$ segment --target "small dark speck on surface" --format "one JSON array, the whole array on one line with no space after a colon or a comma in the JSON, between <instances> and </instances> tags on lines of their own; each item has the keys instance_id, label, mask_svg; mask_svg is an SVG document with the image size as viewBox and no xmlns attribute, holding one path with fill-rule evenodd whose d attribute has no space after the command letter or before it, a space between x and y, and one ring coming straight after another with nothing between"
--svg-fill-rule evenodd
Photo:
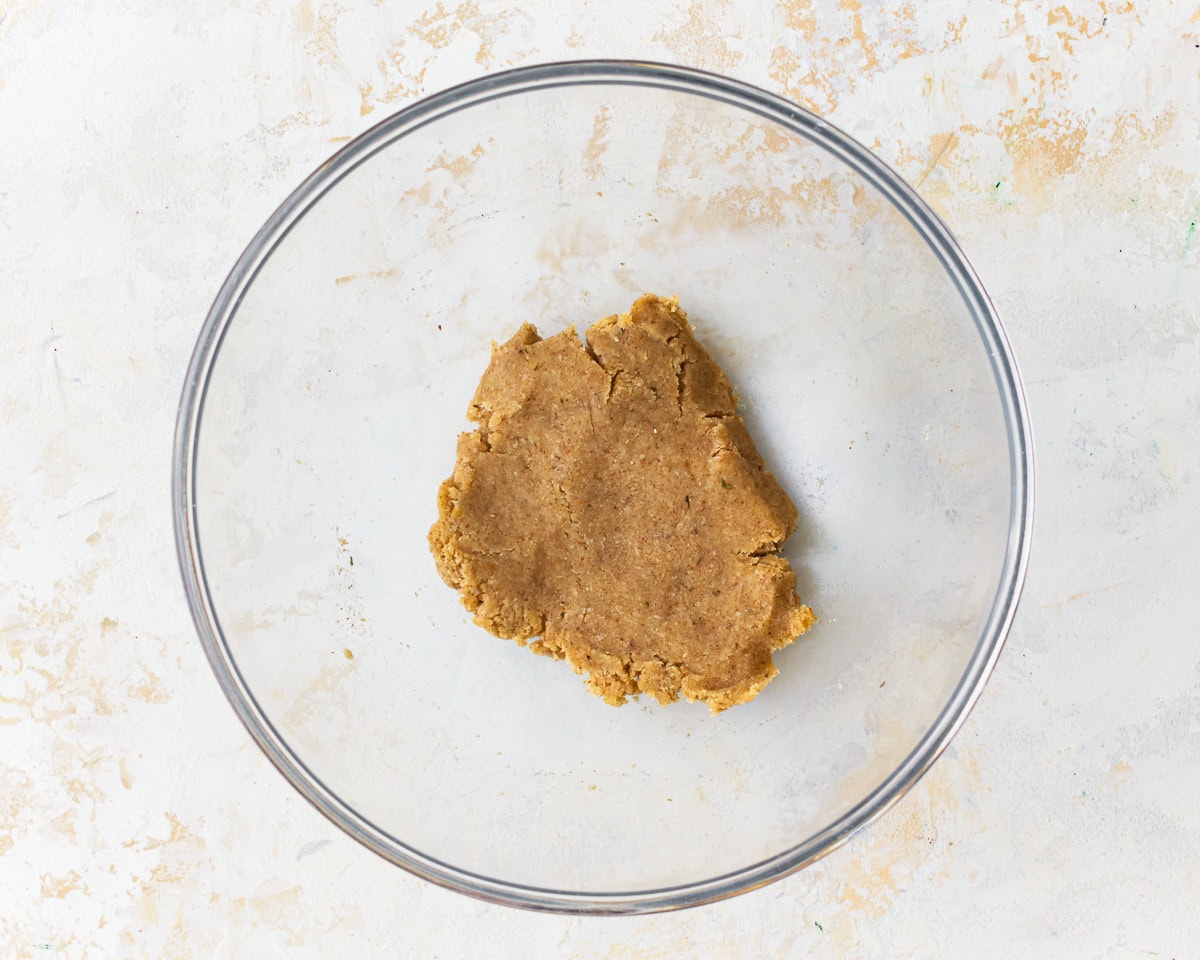
<instances>
[{"instance_id":1,"label":"small dark speck on surface","mask_svg":"<svg viewBox=\"0 0 1200 960\"><path fill-rule=\"evenodd\" d=\"M879 683L879 688L881 688L881 689L886 685L886 681L881 681L880 685Z\"/></svg>"},{"instance_id":2,"label":"small dark speck on surface","mask_svg":"<svg viewBox=\"0 0 1200 960\"><path fill-rule=\"evenodd\" d=\"M354 566L354 559L352 555L350 555L349 558L349 564L350 566Z\"/></svg>"},{"instance_id":3,"label":"small dark speck on surface","mask_svg":"<svg viewBox=\"0 0 1200 960\"><path fill-rule=\"evenodd\" d=\"M818 921L814 921L814 926L822 932L824 932L824 928L822 924Z\"/></svg>"},{"instance_id":4,"label":"small dark speck on surface","mask_svg":"<svg viewBox=\"0 0 1200 960\"><path fill-rule=\"evenodd\" d=\"M732 484L726 480L722 478L721 484L724 489L732 489Z\"/></svg>"},{"instance_id":5,"label":"small dark speck on surface","mask_svg":"<svg viewBox=\"0 0 1200 960\"><path fill-rule=\"evenodd\" d=\"M443 328L441 324L439 324L438 323L437 328L440 332Z\"/></svg>"}]
</instances>

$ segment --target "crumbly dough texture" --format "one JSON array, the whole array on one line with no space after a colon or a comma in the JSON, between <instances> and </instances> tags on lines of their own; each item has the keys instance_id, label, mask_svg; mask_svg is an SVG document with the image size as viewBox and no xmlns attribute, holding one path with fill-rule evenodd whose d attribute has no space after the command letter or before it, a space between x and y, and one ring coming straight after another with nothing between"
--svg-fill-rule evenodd
<instances>
[{"instance_id":1,"label":"crumbly dough texture","mask_svg":"<svg viewBox=\"0 0 1200 960\"><path fill-rule=\"evenodd\" d=\"M586 333L586 346L572 328L544 340L529 323L494 351L467 414L479 428L460 436L454 472L438 491L439 517L428 538L441 577L457 590L479 626L545 655L566 660L608 704L621 704L629 694L648 693L664 704L682 697L705 702L714 713L753 698L777 674L771 652L789 644L816 621L812 611L796 597L795 573L777 550L796 527L797 509L766 468L736 411L736 400L727 377L696 340L678 301L645 294L624 314L599 320Z\"/></svg>"}]
</instances>

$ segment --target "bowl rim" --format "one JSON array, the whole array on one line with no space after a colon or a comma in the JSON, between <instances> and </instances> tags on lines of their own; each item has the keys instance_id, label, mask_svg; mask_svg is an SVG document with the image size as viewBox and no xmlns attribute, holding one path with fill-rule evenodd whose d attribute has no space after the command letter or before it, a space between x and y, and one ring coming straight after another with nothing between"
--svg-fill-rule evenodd
<instances>
[{"instance_id":1,"label":"bowl rim","mask_svg":"<svg viewBox=\"0 0 1200 960\"><path fill-rule=\"evenodd\" d=\"M1022 381L1004 328L976 273L941 219L898 174L861 144L809 110L753 85L698 69L659 62L599 59L543 63L490 74L432 94L404 107L344 145L296 188L259 229L224 281L203 323L184 380L173 443L172 510L177 557L192 619L218 683L252 738L295 789L350 837L391 862L430 882L490 902L562 914L641 914L698 906L752 890L795 872L831 852L894 805L942 754L978 699L996 663L1014 619L1027 570L1033 529L1034 495L1033 438ZM989 615L961 678L936 720L901 764L865 797L823 829L778 854L722 875L675 886L626 892L564 891L510 882L461 869L411 847L358 814L310 770L271 723L243 679L219 625L206 580L198 536L195 494L196 447L208 382L225 334L247 290L278 244L317 201L352 170L395 141L446 115L495 99L543 89L578 85L647 87L702 96L754 113L825 149L873 185L909 222L947 271L972 316L988 353L1004 412L1011 472L1009 531L1004 561Z\"/></svg>"}]
</instances>

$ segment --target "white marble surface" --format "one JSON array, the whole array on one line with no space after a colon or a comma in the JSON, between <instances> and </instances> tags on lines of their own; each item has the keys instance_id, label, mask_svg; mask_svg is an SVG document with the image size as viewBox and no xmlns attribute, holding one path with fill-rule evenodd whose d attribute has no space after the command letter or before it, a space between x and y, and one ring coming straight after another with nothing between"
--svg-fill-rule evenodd
<instances>
[{"instance_id":1,"label":"white marble surface","mask_svg":"<svg viewBox=\"0 0 1200 960\"><path fill-rule=\"evenodd\" d=\"M356 956L634 958L695 957L1192 957L1200 947L1200 593L1200 478L1200 4L1180 3L803 0L436 3L0 0L0 593L0 957L21 958ZM289 189L338 145L410 98L483 72L532 61L583 56L649 57L704 65L791 95L874 147L924 193L957 233L1004 315L1026 377L1041 459L1035 557L1017 626L983 700L944 759L888 816L820 864L757 893L679 915L617 920L563 919L484 905L421 883L354 845L299 799L253 746L219 693L188 620L174 562L168 500L171 429L185 361L215 288L249 237Z\"/></svg>"}]
</instances>

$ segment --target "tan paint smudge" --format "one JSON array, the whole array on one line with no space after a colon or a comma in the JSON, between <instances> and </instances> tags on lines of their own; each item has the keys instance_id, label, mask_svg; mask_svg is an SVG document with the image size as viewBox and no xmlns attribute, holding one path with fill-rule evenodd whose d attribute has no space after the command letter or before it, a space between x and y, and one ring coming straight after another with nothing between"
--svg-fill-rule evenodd
<instances>
[{"instance_id":1,"label":"tan paint smudge","mask_svg":"<svg viewBox=\"0 0 1200 960\"><path fill-rule=\"evenodd\" d=\"M126 758L122 757L119 762L119 771L120 781L123 787L128 790L132 788L134 778L128 768Z\"/></svg>"},{"instance_id":2,"label":"tan paint smudge","mask_svg":"<svg viewBox=\"0 0 1200 960\"><path fill-rule=\"evenodd\" d=\"M611 120L609 107L605 106L599 110L594 119L592 133L584 150L584 165L588 176L593 179L598 179L604 174L601 159L608 146L607 140L610 130Z\"/></svg>"},{"instance_id":3,"label":"tan paint smudge","mask_svg":"<svg viewBox=\"0 0 1200 960\"><path fill-rule=\"evenodd\" d=\"M895 8L890 26L890 36L888 44L888 51L895 62L911 59L915 56L922 56L931 52L920 39L917 18L917 6L910 1Z\"/></svg>"},{"instance_id":4,"label":"tan paint smudge","mask_svg":"<svg viewBox=\"0 0 1200 960\"><path fill-rule=\"evenodd\" d=\"M168 904L178 904L178 895L169 890L204 874L206 859L206 843L174 813L169 812L165 814L169 827L167 837L153 837L143 840L134 837L121 845L124 850L155 851L148 875L134 875L130 877L133 886L129 893L130 901L137 905L139 917L146 924L158 924L161 915L160 900L165 896ZM177 910L172 910L175 916L168 938L156 956L182 959L193 955L186 949L187 934Z\"/></svg>"},{"instance_id":5,"label":"tan paint smudge","mask_svg":"<svg viewBox=\"0 0 1200 960\"><path fill-rule=\"evenodd\" d=\"M849 36L839 37L835 42L836 46L848 47L856 44L861 50L862 62L854 65L855 69L863 73L871 73L879 67L879 63L874 40L865 32L860 5L852 8L842 8L853 10L850 22ZM854 91L856 84L856 73L848 73L847 78L850 89Z\"/></svg>"},{"instance_id":6,"label":"tan paint smudge","mask_svg":"<svg viewBox=\"0 0 1200 960\"><path fill-rule=\"evenodd\" d=\"M708 204L708 212L723 221L741 226L756 224L782 225L786 220L784 205L794 197L777 187L761 188L742 185L727 188L711 198Z\"/></svg>"},{"instance_id":7,"label":"tan paint smudge","mask_svg":"<svg viewBox=\"0 0 1200 960\"><path fill-rule=\"evenodd\" d=\"M428 11L414 21L409 33L435 49L445 48L462 28L462 22L457 9L453 12L448 11L440 0L433 11Z\"/></svg>"},{"instance_id":8,"label":"tan paint smudge","mask_svg":"<svg viewBox=\"0 0 1200 960\"><path fill-rule=\"evenodd\" d=\"M94 816L94 808L104 803L107 795L94 783L86 783L80 777L71 777L64 782L64 788L67 795L74 804L80 805L86 800L91 802L93 806L93 818Z\"/></svg>"},{"instance_id":9,"label":"tan paint smudge","mask_svg":"<svg viewBox=\"0 0 1200 960\"><path fill-rule=\"evenodd\" d=\"M413 98L421 92L427 70L427 64L423 64L418 70L410 70L407 63L405 39L401 39L390 44L378 64L378 68L385 81L385 85L377 99L386 104Z\"/></svg>"},{"instance_id":10,"label":"tan paint smudge","mask_svg":"<svg viewBox=\"0 0 1200 960\"><path fill-rule=\"evenodd\" d=\"M43 898L54 899L63 899L71 892L77 890L87 893L87 887L81 876L76 870L72 869L67 873L58 877L47 874L41 874L40 894Z\"/></svg>"},{"instance_id":11,"label":"tan paint smudge","mask_svg":"<svg viewBox=\"0 0 1200 960\"><path fill-rule=\"evenodd\" d=\"M892 872L892 866L888 863L869 864L865 861L852 861L845 872L837 893L837 902L842 908L850 910L855 916L877 919L887 912L897 894L897 882Z\"/></svg>"},{"instance_id":12,"label":"tan paint smudge","mask_svg":"<svg viewBox=\"0 0 1200 960\"><path fill-rule=\"evenodd\" d=\"M1013 162L1013 180L1020 188L1034 190L1075 170L1081 164L1087 131L1085 118L1069 113L1050 114L1042 109L1026 113L1020 110L1009 110L1001 113L1000 135Z\"/></svg>"},{"instance_id":13,"label":"tan paint smudge","mask_svg":"<svg viewBox=\"0 0 1200 960\"><path fill-rule=\"evenodd\" d=\"M449 172L456 181L462 179L472 171L484 154L484 148L482 144L478 144L467 154L452 157L444 152L428 166L428 172L443 170Z\"/></svg>"},{"instance_id":14,"label":"tan paint smudge","mask_svg":"<svg viewBox=\"0 0 1200 960\"><path fill-rule=\"evenodd\" d=\"M165 815L170 827L168 835L165 839L151 838L144 843L142 849L147 850L158 849L168 845L187 844L202 847L206 846L203 839L199 837L173 812L166 812Z\"/></svg>"},{"instance_id":15,"label":"tan paint smudge","mask_svg":"<svg viewBox=\"0 0 1200 960\"><path fill-rule=\"evenodd\" d=\"M630 960L667 960L679 956L678 948L673 942L675 938L669 935L669 930L661 920L651 920L649 924L650 930L643 924L636 943L612 944L603 954L598 954L591 950L583 954L576 954L571 960ZM659 946L646 946L655 942L663 945Z\"/></svg>"},{"instance_id":16,"label":"tan paint smudge","mask_svg":"<svg viewBox=\"0 0 1200 960\"><path fill-rule=\"evenodd\" d=\"M0 790L0 855L14 847L16 838L33 807L33 782L23 774L11 769L4 769L4 790Z\"/></svg>"},{"instance_id":17,"label":"tan paint smudge","mask_svg":"<svg viewBox=\"0 0 1200 960\"><path fill-rule=\"evenodd\" d=\"M327 118L319 115L309 110L300 110L287 115L270 125L263 128L263 133L272 137L279 137L291 130L298 128L327 126L331 121Z\"/></svg>"},{"instance_id":18,"label":"tan paint smudge","mask_svg":"<svg viewBox=\"0 0 1200 960\"><path fill-rule=\"evenodd\" d=\"M772 50L767 72L788 98L816 113L825 114L833 112L837 108L838 97L829 72L818 72L813 65L783 46L777 46Z\"/></svg>"},{"instance_id":19,"label":"tan paint smudge","mask_svg":"<svg viewBox=\"0 0 1200 960\"><path fill-rule=\"evenodd\" d=\"M710 197L705 212L729 224L742 227L756 225L779 226L802 217L803 211L817 209L825 211L837 210L841 205L838 194L841 179L832 177L815 177L796 181L786 189L778 186L756 187L741 185L727 188ZM861 187L854 185L851 204L861 195Z\"/></svg>"},{"instance_id":20,"label":"tan paint smudge","mask_svg":"<svg viewBox=\"0 0 1200 960\"><path fill-rule=\"evenodd\" d=\"M312 0L300 0L293 9L293 22L296 31L301 34L308 34L314 29L315 19Z\"/></svg>"},{"instance_id":21,"label":"tan paint smudge","mask_svg":"<svg viewBox=\"0 0 1200 960\"><path fill-rule=\"evenodd\" d=\"M968 18L965 14L956 21L947 24L946 40L944 41L942 49L946 49L951 46L961 44L963 31L968 22Z\"/></svg>"},{"instance_id":22,"label":"tan paint smudge","mask_svg":"<svg viewBox=\"0 0 1200 960\"><path fill-rule=\"evenodd\" d=\"M150 670L146 670L145 674L141 681L132 687L132 691L139 699L148 704L160 704L168 702L170 697L159 676Z\"/></svg>"},{"instance_id":23,"label":"tan paint smudge","mask_svg":"<svg viewBox=\"0 0 1200 960\"><path fill-rule=\"evenodd\" d=\"M855 955L861 940L862 928L876 923L893 905L901 891L916 882L944 880L955 861L949 852L964 830L977 835L986 826L965 800L986 791L975 756L959 748L954 755L939 762L873 829L871 844L852 845L830 860L837 864L827 872L832 885L825 898L827 902L823 925L843 956ZM940 826L952 822L957 832L943 834ZM882 743L892 735L883 726L878 732Z\"/></svg>"},{"instance_id":24,"label":"tan paint smudge","mask_svg":"<svg viewBox=\"0 0 1200 960\"><path fill-rule=\"evenodd\" d=\"M341 666L326 666L321 668L315 676L295 697L289 709L284 715L284 722L293 729L301 727L314 710L317 701L323 696L340 692L342 683L353 668L348 663Z\"/></svg>"},{"instance_id":25,"label":"tan paint smudge","mask_svg":"<svg viewBox=\"0 0 1200 960\"><path fill-rule=\"evenodd\" d=\"M507 10L499 13L483 13L477 0L467 0L450 10L439 0L436 7L415 20L408 31L410 36L423 42L435 50L445 49L463 33L473 33L479 42L475 58L479 65L487 67L494 63L494 42L505 34L511 13Z\"/></svg>"},{"instance_id":26,"label":"tan paint smudge","mask_svg":"<svg viewBox=\"0 0 1200 960\"><path fill-rule=\"evenodd\" d=\"M1175 111L1167 109L1160 112L1125 112L1089 122L1086 160L1076 172L1090 188L1088 198L1093 209L1127 214L1131 200L1135 200L1141 215L1173 219L1179 216L1179 197L1195 196L1197 185L1194 173L1178 166L1163 167L1155 172L1153 189L1145 189L1140 171L1148 152L1174 149L1170 146L1179 128ZM1119 183L1129 185L1124 189L1118 188Z\"/></svg>"},{"instance_id":27,"label":"tan paint smudge","mask_svg":"<svg viewBox=\"0 0 1200 960\"><path fill-rule=\"evenodd\" d=\"M770 154L780 154L795 146L795 139L774 124L767 124L757 128L762 131L763 137L759 151Z\"/></svg>"},{"instance_id":28,"label":"tan paint smudge","mask_svg":"<svg viewBox=\"0 0 1200 960\"><path fill-rule=\"evenodd\" d=\"M89 569L77 575L74 582L76 590L81 590L86 593L91 594L94 590L96 582L101 571L101 566L97 564Z\"/></svg>"},{"instance_id":29,"label":"tan paint smudge","mask_svg":"<svg viewBox=\"0 0 1200 960\"><path fill-rule=\"evenodd\" d=\"M337 19L342 11L333 4L322 4L315 23L310 27L310 35L305 44L307 52L322 66L331 67L337 66L340 61L340 53L336 36Z\"/></svg>"},{"instance_id":30,"label":"tan paint smudge","mask_svg":"<svg viewBox=\"0 0 1200 960\"><path fill-rule=\"evenodd\" d=\"M1134 13L1134 6L1132 0L1119 4L1100 3L1098 15L1092 17L1072 11L1069 7L1064 5L1051 9L1047 13L1047 26L1061 25L1063 29L1055 31L1065 52L1074 56L1076 41L1083 39L1092 39L1099 36L1103 30L1106 18L1111 15L1120 15Z\"/></svg>"},{"instance_id":31,"label":"tan paint smudge","mask_svg":"<svg viewBox=\"0 0 1200 960\"><path fill-rule=\"evenodd\" d=\"M375 105L370 100L373 88L372 84L368 83L359 86L360 97L361 101L360 106L360 115L365 116L374 111Z\"/></svg>"},{"instance_id":32,"label":"tan paint smudge","mask_svg":"<svg viewBox=\"0 0 1200 960\"><path fill-rule=\"evenodd\" d=\"M573 228L565 227L547 233L539 247L536 256L545 277L557 275L568 275L579 270L579 259L583 257L586 248L589 252L594 249L597 241L596 234L586 233L584 227L578 226ZM540 283L537 288L543 289Z\"/></svg>"},{"instance_id":33,"label":"tan paint smudge","mask_svg":"<svg viewBox=\"0 0 1200 960\"><path fill-rule=\"evenodd\" d=\"M782 15L784 26L789 29L798 31L805 40L812 40L815 35L817 27L816 16L814 9L814 0L785 0L780 5L779 10Z\"/></svg>"},{"instance_id":34,"label":"tan paint smudge","mask_svg":"<svg viewBox=\"0 0 1200 960\"><path fill-rule=\"evenodd\" d=\"M778 155L795 145L796 141L774 123L749 124L740 135L715 149L714 154L720 161L726 163L743 161L752 155ZM664 171L664 167L660 161L659 172L660 178Z\"/></svg>"},{"instance_id":35,"label":"tan paint smudge","mask_svg":"<svg viewBox=\"0 0 1200 960\"><path fill-rule=\"evenodd\" d=\"M682 24L672 29L662 29L653 36L653 40L664 44L676 58L713 70L727 70L742 62L742 54L732 49L729 44L730 32L714 17L714 11L729 9L728 0L720 0L716 3L707 3L703 0L691 0L686 17Z\"/></svg>"},{"instance_id":36,"label":"tan paint smudge","mask_svg":"<svg viewBox=\"0 0 1200 960\"><path fill-rule=\"evenodd\" d=\"M1059 609L1092 595L1104 593L1129 585L1131 580L1124 580L1098 587L1090 588L1070 594L1065 599L1043 605L1043 609Z\"/></svg>"},{"instance_id":37,"label":"tan paint smudge","mask_svg":"<svg viewBox=\"0 0 1200 960\"><path fill-rule=\"evenodd\" d=\"M19 549L19 545L12 533L12 522L14 498L11 493L3 492L0 496L0 543L12 549Z\"/></svg>"},{"instance_id":38,"label":"tan paint smudge","mask_svg":"<svg viewBox=\"0 0 1200 960\"><path fill-rule=\"evenodd\" d=\"M144 921L150 924L157 923L159 916L156 891L150 887L144 887L142 893L139 904L140 914Z\"/></svg>"},{"instance_id":39,"label":"tan paint smudge","mask_svg":"<svg viewBox=\"0 0 1200 960\"><path fill-rule=\"evenodd\" d=\"M302 945L305 941L305 935L302 929L303 915L303 888L297 885L276 893L237 898L232 902L237 909L254 912L258 921L278 931L284 935L289 946Z\"/></svg>"},{"instance_id":40,"label":"tan paint smudge","mask_svg":"<svg viewBox=\"0 0 1200 960\"><path fill-rule=\"evenodd\" d=\"M1132 767L1124 758L1120 758L1114 765L1112 769L1100 782L1101 789L1116 789L1129 780L1132 774Z\"/></svg>"},{"instance_id":41,"label":"tan paint smudge","mask_svg":"<svg viewBox=\"0 0 1200 960\"><path fill-rule=\"evenodd\" d=\"M934 136L931 140L931 152L929 160L916 182L915 186L919 189L943 160L950 155L959 144L959 138L955 133L951 132L942 135Z\"/></svg>"},{"instance_id":42,"label":"tan paint smudge","mask_svg":"<svg viewBox=\"0 0 1200 960\"><path fill-rule=\"evenodd\" d=\"M101 635L104 636L115 631L119 624L119 621L113 618L105 617L101 621L100 625Z\"/></svg>"},{"instance_id":43,"label":"tan paint smudge","mask_svg":"<svg viewBox=\"0 0 1200 960\"><path fill-rule=\"evenodd\" d=\"M50 823L56 832L74 842L77 838L76 829L76 824L77 818L74 810L66 810ZM0 852L3 852L3 838L0 838Z\"/></svg>"},{"instance_id":44,"label":"tan paint smudge","mask_svg":"<svg viewBox=\"0 0 1200 960\"><path fill-rule=\"evenodd\" d=\"M664 185L669 184L672 172L685 165L688 178L700 176L700 169L688 147L693 139L687 113L678 108L666 123L656 173L657 187L659 191L664 190ZM673 188L667 186L668 192L673 192Z\"/></svg>"},{"instance_id":45,"label":"tan paint smudge","mask_svg":"<svg viewBox=\"0 0 1200 960\"><path fill-rule=\"evenodd\" d=\"M365 272L340 276L335 278L335 285L344 285L357 281L367 279L387 279L398 275L398 268L389 268L382 270ZM291 612L299 613L298 609Z\"/></svg>"},{"instance_id":46,"label":"tan paint smudge","mask_svg":"<svg viewBox=\"0 0 1200 960\"><path fill-rule=\"evenodd\" d=\"M350 660L354 660L354 654L350 648L344 648L343 653L345 659Z\"/></svg>"},{"instance_id":47,"label":"tan paint smudge","mask_svg":"<svg viewBox=\"0 0 1200 960\"><path fill-rule=\"evenodd\" d=\"M248 612L234 622L238 629L247 633L272 627L281 620L295 618L303 618L313 615L323 595L315 591L301 591L295 602L286 606L276 606ZM357 279L358 275L351 275L346 279L347 283ZM307 389L312 389L310 384Z\"/></svg>"},{"instance_id":48,"label":"tan paint smudge","mask_svg":"<svg viewBox=\"0 0 1200 960\"><path fill-rule=\"evenodd\" d=\"M86 566L71 579L56 581L51 599L47 603L24 596L15 604L20 622L0 632L0 645L11 662L5 671L25 680L22 694L0 696L0 724L14 723L13 708L20 708L23 714L33 720L46 723L73 716L79 711L79 699L90 703L92 711L99 716L110 716L113 709L100 676L82 663L85 649L90 650L88 631L76 620L77 604L73 598L93 590L102 565L96 562Z\"/></svg>"}]
</instances>

